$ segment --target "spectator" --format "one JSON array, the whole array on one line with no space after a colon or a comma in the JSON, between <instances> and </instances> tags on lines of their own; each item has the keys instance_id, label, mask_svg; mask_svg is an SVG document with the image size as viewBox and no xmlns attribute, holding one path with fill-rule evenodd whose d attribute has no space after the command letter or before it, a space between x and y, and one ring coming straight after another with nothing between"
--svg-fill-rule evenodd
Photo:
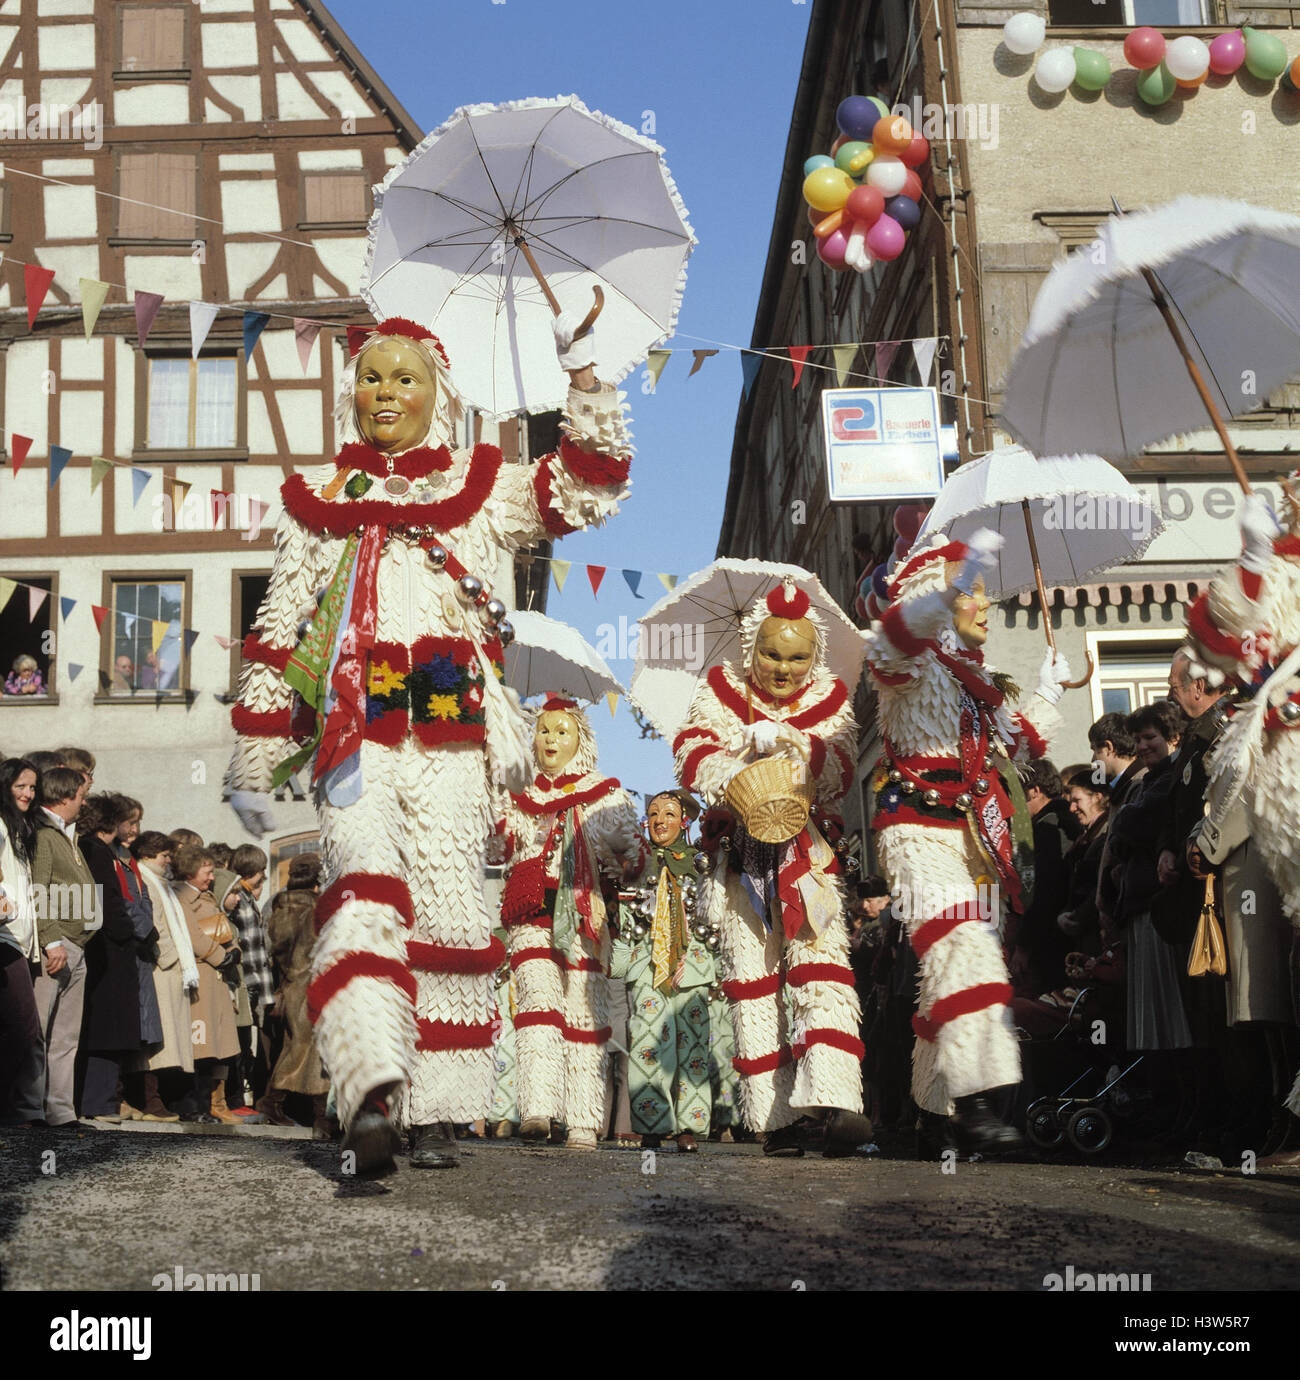
<instances>
[{"instance_id":1,"label":"spectator","mask_svg":"<svg viewBox=\"0 0 1300 1380\"><path fill-rule=\"evenodd\" d=\"M24 653L15 658L12 669L4 683L4 694L9 695L43 695L47 692L36 659L29 654Z\"/></svg>"},{"instance_id":2,"label":"spectator","mask_svg":"<svg viewBox=\"0 0 1300 1380\"><path fill-rule=\"evenodd\" d=\"M110 694L115 695L130 695L134 693L136 688L134 664L130 656L121 652L115 658L113 675L111 681Z\"/></svg>"},{"instance_id":3,"label":"spectator","mask_svg":"<svg viewBox=\"0 0 1300 1380\"><path fill-rule=\"evenodd\" d=\"M229 1061L239 1056L239 1045L232 994L225 977L237 964L239 955L232 926L218 906L210 889L214 870L211 854L198 843L172 849L173 889L180 902L187 923L199 973L198 999L191 1008L193 1051L195 1066L195 1093L199 1110L194 1119L204 1123L221 1120L212 1109L220 1091L220 1104L224 1106L224 1087Z\"/></svg>"},{"instance_id":4,"label":"spectator","mask_svg":"<svg viewBox=\"0 0 1300 1380\"><path fill-rule=\"evenodd\" d=\"M112 848L118 825L110 797L102 794L86 798L77 822L82 851L98 892L102 923L86 943L86 1011L82 1044L85 1070L81 1103L83 1115L93 1120L115 1124L121 1121L121 1077L124 1063L128 1069L141 1052L142 1042L138 953L149 950L156 936L150 927L146 938L138 938L135 919L128 909L117 879L117 860Z\"/></svg>"},{"instance_id":5,"label":"spectator","mask_svg":"<svg viewBox=\"0 0 1300 1380\"><path fill-rule=\"evenodd\" d=\"M38 798L39 796L39 782L44 773L51 768L65 765L59 752L42 751L28 752L24 760L28 761L37 773L38 783ZM39 809L39 799L37 804L34 808Z\"/></svg>"},{"instance_id":6,"label":"spectator","mask_svg":"<svg viewBox=\"0 0 1300 1380\"><path fill-rule=\"evenodd\" d=\"M37 903L37 931L45 971L35 981L35 997L46 1040L45 1120L49 1127L79 1128L75 1108L75 1076L86 993L87 972L85 947L100 919L95 904L95 880L76 840L75 823L82 808L87 787L82 772L62 766L47 769L39 778L37 829L32 864L33 895Z\"/></svg>"},{"instance_id":7,"label":"spectator","mask_svg":"<svg viewBox=\"0 0 1300 1380\"><path fill-rule=\"evenodd\" d=\"M160 1076L175 1073L188 1076L182 1081L189 1105L193 1103L194 1056L192 1038L192 1011L198 1000L200 978L188 925L175 893L169 884L171 844L167 836L156 831L143 831L132 841L131 850L140 867L140 874L152 904L158 936L158 951L152 974L162 1027L162 1045L147 1056L145 1067L126 1080L131 1102L145 1121L177 1121L180 1117L169 1110L161 1094ZM173 1077L172 1086L178 1094L181 1090Z\"/></svg>"},{"instance_id":8,"label":"spectator","mask_svg":"<svg viewBox=\"0 0 1300 1380\"><path fill-rule=\"evenodd\" d=\"M203 847L202 837L194 831L184 828L176 828L168 836L174 850L179 847L193 845Z\"/></svg>"},{"instance_id":9,"label":"spectator","mask_svg":"<svg viewBox=\"0 0 1300 1380\"><path fill-rule=\"evenodd\" d=\"M1031 997L1063 987L1065 955L1075 946L1057 925L1057 919L1069 906L1069 876L1065 856L1081 830L1065 798L1065 786L1054 764L1044 757L1032 763L1024 775L1026 800L1032 821L1035 866L1033 888L1022 916L1009 915L1005 942L1009 955L1008 965L1017 995Z\"/></svg>"},{"instance_id":10,"label":"spectator","mask_svg":"<svg viewBox=\"0 0 1300 1380\"><path fill-rule=\"evenodd\" d=\"M0 1124L28 1126L44 1117L44 1042L33 983L33 968L39 961L34 899L31 887L31 862L35 846L35 801L37 774L30 762L19 757L0 763L0 886Z\"/></svg>"},{"instance_id":11,"label":"spectator","mask_svg":"<svg viewBox=\"0 0 1300 1380\"><path fill-rule=\"evenodd\" d=\"M1069 848L1065 859L1068 882L1067 906L1057 919L1058 930L1070 941L1070 950L1094 957L1102 947L1097 903L1098 879L1108 831L1110 796L1107 785L1096 783L1091 768L1073 773L1068 782L1069 807L1081 831Z\"/></svg>"},{"instance_id":12,"label":"spectator","mask_svg":"<svg viewBox=\"0 0 1300 1380\"><path fill-rule=\"evenodd\" d=\"M162 688L157 654L151 650L145 653L144 662L140 674L140 688L144 690L157 690Z\"/></svg>"},{"instance_id":13,"label":"spectator","mask_svg":"<svg viewBox=\"0 0 1300 1380\"><path fill-rule=\"evenodd\" d=\"M87 795L93 786L97 758L87 750L75 747L63 747L54 752L59 764L72 768L81 772L85 778L85 784Z\"/></svg>"},{"instance_id":14,"label":"spectator","mask_svg":"<svg viewBox=\"0 0 1300 1380\"><path fill-rule=\"evenodd\" d=\"M1112 811L1118 810L1129 798L1135 784L1145 769L1137 758L1134 737L1127 727L1125 716L1116 712L1106 713L1089 728L1088 735L1094 763L1101 765L1110 794Z\"/></svg>"},{"instance_id":15,"label":"spectator","mask_svg":"<svg viewBox=\"0 0 1300 1380\"><path fill-rule=\"evenodd\" d=\"M230 889L223 906L230 916L240 953L240 968L250 1019L249 1026L241 1026L241 1067L237 1080L232 1078L234 1090L230 1108L237 1115L261 1117L245 1106L244 1091L245 1077L255 1105L266 1091L271 1066L267 1051L268 1042L266 1017L274 999L275 984L270 964L266 935L258 902L267 874L267 857L262 849L251 843L235 848L230 857L230 870L238 879ZM216 844L208 848L215 853Z\"/></svg>"}]
</instances>

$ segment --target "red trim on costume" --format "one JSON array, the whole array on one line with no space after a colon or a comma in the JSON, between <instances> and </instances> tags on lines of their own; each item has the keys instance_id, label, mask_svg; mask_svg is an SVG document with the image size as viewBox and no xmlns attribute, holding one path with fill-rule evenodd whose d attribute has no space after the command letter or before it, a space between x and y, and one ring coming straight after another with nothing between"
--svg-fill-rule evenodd
<instances>
[{"instance_id":1,"label":"red trim on costume","mask_svg":"<svg viewBox=\"0 0 1300 1380\"><path fill-rule=\"evenodd\" d=\"M1000 707L1005 701L1005 694L979 672L983 664L982 652L963 652L952 656L936 645L933 650L936 660L948 669L976 700L992 708Z\"/></svg>"},{"instance_id":2,"label":"red trim on costume","mask_svg":"<svg viewBox=\"0 0 1300 1380\"><path fill-rule=\"evenodd\" d=\"M722 751L721 745L714 743L707 743L696 748L686 757L681 774L681 782L683 789L690 791L695 789L697 784L697 773L700 766L707 757L714 753Z\"/></svg>"},{"instance_id":3,"label":"red trim on costume","mask_svg":"<svg viewBox=\"0 0 1300 1380\"><path fill-rule=\"evenodd\" d=\"M944 820L919 811L908 805L900 805L897 809L888 812L878 811L873 820L872 829L878 831L897 824L918 824L935 828L966 829L966 822L962 820Z\"/></svg>"},{"instance_id":4,"label":"red trim on costume","mask_svg":"<svg viewBox=\"0 0 1300 1380\"><path fill-rule=\"evenodd\" d=\"M934 549L928 549L910 557L902 566L896 568L888 584L889 598L896 599L903 583L930 563L941 560L945 565L951 562L965 561L970 549L963 543L954 541Z\"/></svg>"},{"instance_id":5,"label":"red trim on costume","mask_svg":"<svg viewBox=\"0 0 1300 1380\"><path fill-rule=\"evenodd\" d=\"M853 1035L831 1028L815 1028L806 1031L802 1040L796 1040L793 1047L793 1056L796 1060L805 1056L813 1045L820 1045L833 1047L847 1053L859 1060L865 1057L865 1047L862 1041Z\"/></svg>"},{"instance_id":6,"label":"red trim on costume","mask_svg":"<svg viewBox=\"0 0 1300 1380\"><path fill-rule=\"evenodd\" d=\"M727 680L723 666L719 664L711 668L706 677L707 682L722 705L743 722L749 724L762 720L782 722L792 727L806 730L828 719L840 709L848 699L847 689L839 678L833 678L831 688L824 699L787 718L774 720L757 705L747 702L744 696ZM795 695L782 700L766 695L759 687L751 685L751 689L761 701L774 705L790 704L799 698L811 685L811 681Z\"/></svg>"},{"instance_id":7,"label":"red trim on costume","mask_svg":"<svg viewBox=\"0 0 1300 1380\"><path fill-rule=\"evenodd\" d=\"M563 1027L563 1033L565 1040L571 1043L599 1045L603 1045L609 1040L613 1030L609 1026L591 1030L578 1029L565 1023Z\"/></svg>"},{"instance_id":8,"label":"red trim on costume","mask_svg":"<svg viewBox=\"0 0 1300 1380\"><path fill-rule=\"evenodd\" d=\"M1208 593L1201 593L1188 609L1187 622L1189 632L1205 651L1215 657L1228 658L1235 662L1243 659L1242 640L1222 631L1210 615L1208 605L1209 598Z\"/></svg>"},{"instance_id":9,"label":"red trim on costume","mask_svg":"<svg viewBox=\"0 0 1300 1380\"><path fill-rule=\"evenodd\" d=\"M1047 749L1047 743L1024 714L1020 713L1015 716L1022 736L1028 747L1030 757L1035 760L1045 756Z\"/></svg>"},{"instance_id":10,"label":"red trim on costume","mask_svg":"<svg viewBox=\"0 0 1300 1380\"><path fill-rule=\"evenodd\" d=\"M453 721L437 720L414 723L411 730L414 737L425 746L435 746L448 742L470 742L479 743L485 741L485 728L484 724L466 723L457 723Z\"/></svg>"},{"instance_id":11,"label":"red trim on costume","mask_svg":"<svg viewBox=\"0 0 1300 1380\"><path fill-rule=\"evenodd\" d=\"M486 947L470 949L447 945L441 945L419 941L407 941L407 960L410 967L418 971L475 975L494 972L505 959L505 946L499 938L494 937Z\"/></svg>"},{"instance_id":12,"label":"red trim on costume","mask_svg":"<svg viewBox=\"0 0 1300 1380\"><path fill-rule=\"evenodd\" d=\"M732 1064L736 1071L743 1076L752 1076L773 1071L792 1062L794 1056L790 1046L782 1046L780 1049L768 1055L747 1058L733 1055Z\"/></svg>"},{"instance_id":13,"label":"red trim on costume","mask_svg":"<svg viewBox=\"0 0 1300 1380\"><path fill-rule=\"evenodd\" d=\"M285 510L303 526L318 534L341 538L368 526L405 528L434 527L449 533L463 525L476 515L492 491L502 462L500 449L482 442L474 448L463 486L459 492L430 504L401 504L366 498L341 502L326 501L309 488L304 477L296 472L282 484L281 495Z\"/></svg>"},{"instance_id":14,"label":"red trim on costume","mask_svg":"<svg viewBox=\"0 0 1300 1380\"><path fill-rule=\"evenodd\" d=\"M1009 1005L1013 996L1012 986L1004 983L985 983L956 992L935 1002L928 1018L918 1014L913 1017L913 1028L918 1038L932 1043L943 1026L958 1018L996 1006Z\"/></svg>"},{"instance_id":15,"label":"red trim on costume","mask_svg":"<svg viewBox=\"0 0 1300 1380\"><path fill-rule=\"evenodd\" d=\"M977 902L972 901L951 907L921 924L911 940L911 945L918 960L922 959L927 951L963 923L979 919Z\"/></svg>"},{"instance_id":16,"label":"red trim on costume","mask_svg":"<svg viewBox=\"0 0 1300 1380\"><path fill-rule=\"evenodd\" d=\"M754 1000L774 995L780 988L780 974L772 973L759 978L748 980L733 979L722 982L723 990L728 999L732 1001Z\"/></svg>"},{"instance_id":17,"label":"red trim on costume","mask_svg":"<svg viewBox=\"0 0 1300 1380\"><path fill-rule=\"evenodd\" d=\"M619 781L614 778L606 778L589 787L586 791L563 794L550 801L535 801L528 795L511 793L512 800L523 813L535 817L556 813L571 806L591 804L620 787Z\"/></svg>"},{"instance_id":18,"label":"red trim on costume","mask_svg":"<svg viewBox=\"0 0 1300 1380\"><path fill-rule=\"evenodd\" d=\"M343 905L353 901L362 901L391 907L399 913L406 928L412 928L414 921L409 891L405 883L399 879L381 874L358 872L344 873L318 896L315 908L315 926L318 933Z\"/></svg>"},{"instance_id":19,"label":"red trim on costume","mask_svg":"<svg viewBox=\"0 0 1300 1380\"><path fill-rule=\"evenodd\" d=\"M387 981L400 989L414 1005L417 994L415 978L399 960L373 954L356 952L347 954L310 982L307 991L308 1013L310 1021L315 1024L330 1001L355 978L364 977Z\"/></svg>"},{"instance_id":20,"label":"red trim on costume","mask_svg":"<svg viewBox=\"0 0 1300 1380\"><path fill-rule=\"evenodd\" d=\"M416 1050L423 1052L434 1052L464 1049L476 1049L491 1048L500 1027L498 1022L466 1024L440 1020L434 1021L418 1017Z\"/></svg>"},{"instance_id":21,"label":"red trim on costume","mask_svg":"<svg viewBox=\"0 0 1300 1380\"><path fill-rule=\"evenodd\" d=\"M550 961L565 972L593 972L600 973L604 971L602 966L596 959L584 958L575 963L552 947L535 946L517 951L510 956L511 971L517 971L527 961Z\"/></svg>"},{"instance_id":22,"label":"red trim on costume","mask_svg":"<svg viewBox=\"0 0 1300 1380\"><path fill-rule=\"evenodd\" d=\"M568 522L556 504L552 492L552 478L549 460L543 459L536 464L532 480L535 499L540 517L548 535L557 538L574 532L579 529Z\"/></svg>"},{"instance_id":23,"label":"red trim on costume","mask_svg":"<svg viewBox=\"0 0 1300 1380\"><path fill-rule=\"evenodd\" d=\"M793 842L795 851L791 860L779 868L777 879L777 891L782 911L782 926L787 939L793 939L802 927L806 918L802 897L796 888L797 882L811 873L811 863L808 853L808 835L805 829Z\"/></svg>"},{"instance_id":24,"label":"red trim on costume","mask_svg":"<svg viewBox=\"0 0 1300 1380\"><path fill-rule=\"evenodd\" d=\"M751 698L755 698L763 704L774 707L789 706L796 704L809 689L813 682L812 677L790 695L783 698L767 692L752 676L746 676L746 687Z\"/></svg>"},{"instance_id":25,"label":"red trim on costume","mask_svg":"<svg viewBox=\"0 0 1300 1380\"><path fill-rule=\"evenodd\" d=\"M796 587L787 598L783 583L774 587L766 596L765 603L770 614L775 617L796 620L804 618L810 607L810 599L806 592Z\"/></svg>"},{"instance_id":26,"label":"red trim on costume","mask_svg":"<svg viewBox=\"0 0 1300 1380\"><path fill-rule=\"evenodd\" d=\"M503 925L508 926L520 923L544 909L546 886L545 866L542 853L532 857L522 858L515 863L507 876L503 890L500 912Z\"/></svg>"},{"instance_id":27,"label":"red trim on costume","mask_svg":"<svg viewBox=\"0 0 1300 1380\"><path fill-rule=\"evenodd\" d=\"M907 626L900 605L892 604L884 613L881 619L881 626L889 640L904 657L916 657L934 646L934 642L916 637Z\"/></svg>"},{"instance_id":28,"label":"red trim on costume","mask_svg":"<svg viewBox=\"0 0 1300 1380\"><path fill-rule=\"evenodd\" d=\"M235 703L231 710L231 722L235 732L241 736L256 737L291 737L292 712L290 707L267 711L253 711L241 703Z\"/></svg>"},{"instance_id":29,"label":"red trim on costume","mask_svg":"<svg viewBox=\"0 0 1300 1380\"><path fill-rule=\"evenodd\" d=\"M518 1011L513 1020L516 1030L540 1026L546 1026L553 1027L563 1032L564 1028L564 1022L560 1013L552 1010L541 1010L528 1012Z\"/></svg>"},{"instance_id":30,"label":"red trim on costume","mask_svg":"<svg viewBox=\"0 0 1300 1380\"><path fill-rule=\"evenodd\" d=\"M561 1031L563 1038L572 1043L602 1045L609 1040L612 1031L610 1026L594 1030L584 1030L573 1027L565 1022L559 1012L551 1010L528 1012L518 1012L514 1018L514 1025L517 1030L531 1027L542 1026L552 1027Z\"/></svg>"},{"instance_id":31,"label":"red trim on costume","mask_svg":"<svg viewBox=\"0 0 1300 1380\"><path fill-rule=\"evenodd\" d=\"M386 477L391 473L413 480L424 477L434 471L446 471L452 465L452 453L445 444L434 449L423 446L415 447L397 456L389 457L364 442L351 442L344 445L335 458L336 467L340 470L362 470L377 477Z\"/></svg>"},{"instance_id":32,"label":"red trim on costume","mask_svg":"<svg viewBox=\"0 0 1300 1380\"><path fill-rule=\"evenodd\" d=\"M853 780L853 762L849 755L837 745L832 744L831 748L840 764L841 774L837 797L843 797L846 793Z\"/></svg>"},{"instance_id":33,"label":"red trim on costume","mask_svg":"<svg viewBox=\"0 0 1300 1380\"><path fill-rule=\"evenodd\" d=\"M720 741L716 732L709 728L701 726L693 726L682 729L673 740L671 749L675 756L686 744L689 740L696 737L717 743Z\"/></svg>"},{"instance_id":34,"label":"red trim on costume","mask_svg":"<svg viewBox=\"0 0 1300 1380\"><path fill-rule=\"evenodd\" d=\"M916 678L909 671L897 674L888 674L881 671L873 665L870 669L875 679L885 686L898 687Z\"/></svg>"},{"instance_id":35,"label":"red trim on costume","mask_svg":"<svg viewBox=\"0 0 1300 1380\"><path fill-rule=\"evenodd\" d=\"M621 458L584 450L567 437L561 437L558 454L561 463L583 484L594 487L607 487L626 483L630 468L630 458Z\"/></svg>"},{"instance_id":36,"label":"red trim on costume","mask_svg":"<svg viewBox=\"0 0 1300 1380\"><path fill-rule=\"evenodd\" d=\"M409 711L405 709L389 709L378 717L365 723L361 734L365 740L389 747L397 747L406 737L409 727Z\"/></svg>"},{"instance_id":37,"label":"red trim on costume","mask_svg":"<svg viewBox=\"0 0 1300 1380\"><path fill-rule=\"evenodd\" d=\"M810 743L809 770L814 780L820 777L825 764L827 752L826 744L820 737L809 734Z\"/></svg>"},{"instance_id":38,"label":"red trim on costume","mask_svg":"<svg viewBox=\"0 0 1300 1380\"><path fill-rule=\"evenodd\" d=\"M1273 543L1274 552L1278 555L1285 558L1300 558L1300 536L1288 533L1275 539Z\"/></svg>"},{"instance_id":39,"label":"red trim on costume","mask_svg":"<svg viewBox=\"0 0 1300 1380\"><path fill-rule=\"evenodd\" d=\"M286 647L275 647L261 640L256 632L249 632L240 648L243 660L269 665L282 675L293 649Z\"/></svg>"},{"instance_id":40,"label":"red trim on costume","mask_svg":"<svg viewBox=\"0 0 1300 1380\"><path fill-rule=\"evenodd\" d=\"M795 966L788 970L785 981L788 986L800 987L813 982L832 982L855 986L855 979L852 969L838 964L824 963L803 963Z\"/></svg>"},{"instance_id":41,"label":"red trim on costume","mask_svg":"<svg viewBox=\"0 0 1300 1380\"><path fill-rule=\"evenodd\" d=\"M570 785L575 785L582 779L583 773L564 774L554 777L549 777L542 773L538 773L534 778L534 787L540 791L547 792L563 788ZM572 701L548 700L544 708L549 709L553 706L560 708L576 708Z\"/></svg>"},{"instance_id":42,"label":"red trim on costume","mask_svg":"<svg viewBox=\"0 0 1300 1380\"><path fill-rule=\"evenodd\" d=\"M1262 588L1263 579L1261 573L1238 566L1238 570L1240 587L1247 598L1253 602L1257 602Z\"/></svg>"}]
</instances>

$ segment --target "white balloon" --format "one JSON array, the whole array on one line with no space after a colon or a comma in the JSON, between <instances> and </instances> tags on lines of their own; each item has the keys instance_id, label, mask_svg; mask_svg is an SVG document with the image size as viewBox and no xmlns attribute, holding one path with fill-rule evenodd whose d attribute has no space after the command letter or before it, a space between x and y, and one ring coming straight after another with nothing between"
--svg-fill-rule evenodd
<instances>
[{"instance_id":1,"label":"white balloon","mask_svg":"<svg viewBox=\"0 0 1300 1380\"><path fill-rule=\"evenodd\" d=\"M1028 12L1022 12L1014 15L1006 21L1003 31L1003 40L1006 47L1015 54L1028 55L1036 51L1045 41L1045 19L1039 15Z\"/></svg>"},{"instance_id":2,"label":"white balloon","mask_svg":"<svg viewBox=\"0 0 1300 1380\"><path fill-rule=\"evenodd\" d=\"M1039 59L1035 72L1035 80L1043 91L1051 93L1063 92L1074 82L1076 74L1076 64L1072 48L1059 48L1048 51Z\"/></svg>"},{"instance_id":3,"label":"white balloon","mask_svg":"<svg viewBox=\"0 0 1300 1380\"><path fill-rule=\"evenodd\" d=\"M878 188L887 199L900 194L906 182L907 168L897 156L889 154L882 154L877 156L867 169L866 180L867 184Z\"/></svg>"},{"instance_id":4,"label":"white balloon","mask_svg":"<svg viewBox=\"0 0 1300 1380\"><path fill-rule=\"evenodd\" d=\"M1188 34L1174 39L1166 45L1165 64L1168 71L1177 80L1189 81L1198 79L1208 71L1210 56L1208 46L1199 38Z\"/></svg>"}]
</instances>

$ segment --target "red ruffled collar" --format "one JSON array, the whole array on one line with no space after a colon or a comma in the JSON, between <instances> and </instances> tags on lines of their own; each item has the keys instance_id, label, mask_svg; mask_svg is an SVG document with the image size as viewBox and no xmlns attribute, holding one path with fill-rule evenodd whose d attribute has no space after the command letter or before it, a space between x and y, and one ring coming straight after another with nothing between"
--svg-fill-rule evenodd
<instances>
[{"instance_id":1,"label":"red ruffled collar","mask_svg":"<svg viewBox=\"0 0 1300 1380\"><path fill-rule=\"evenodd\" d=\"M555 778L554 786L561 786L557 794L550 794L549 790L543 783L549 778L539 777L532 790L525 794L512 794L512 800L523 813L532 816L555 814L571 807L591 804L619 788L620 782L614 778L598 778L584 790L563 791L561 783L579 782L587 778L581 776Z\"/></svg>"},{"instance_id":2,"label":"red ruffled collar","mask_svg":"<svg viewBox=\"0 0 1300 1380\"><path fill-rule=\"evenodd\" d=\"M544 793L562 789L566 786L576 785L582 778L582 774L574 773L551 778L540 772L535 778L534 784L535 788Z\"/></svg>"},{"instance_id":3,"label":"red ruffled collar","mask_svg":"<svg viewBox=\"0 0 1300 1380\"><path fill-rule=\"evenodd\" d=\"M452 453L445 444L434 449L420 445L390 458L364 442L353 442L345 445L335 458L335 466L342 471L360 469L377 476L386 476L391 473L413 480L424 477L434 471L446 471L452 464Z\"/></svg>"}]
</instances>

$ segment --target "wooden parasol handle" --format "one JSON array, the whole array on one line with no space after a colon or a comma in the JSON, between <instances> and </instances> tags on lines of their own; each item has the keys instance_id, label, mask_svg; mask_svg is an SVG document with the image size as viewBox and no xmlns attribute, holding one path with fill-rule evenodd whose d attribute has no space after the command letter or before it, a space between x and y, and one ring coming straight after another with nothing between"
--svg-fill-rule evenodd
<instances>
[{"instance_id":1,"label":"wooden parasol handle","mask_svg":"<svg viewBox=\"0 0 1300 1380\"><path fill-rule=\"evenodd\" d=\"M1052 619L1033 528L1030 504L1027 498L1022 500L1022 509L1040 606L1040 613L1048 647L1055 656L1056 648ZM1062 682L1066 689L1080 689L1089 682L1095 672L1095 663L1091 653L1087 652L1087 670L1083 677L1074 681Z\"/></svg>"},{"instance_id":2,"label":"wooden parasol handle","mask_svg":"<svg viewBox=\"0 0 1300 1380\"><path fill-rule=\"evenodd\" d=\"M510 235L515 246L519 248L540 286L554 315L559 316L563 310L546 280L534 255L520 227L514 221L506 220L504 228ZM604 290L598 285L593 286L594 304L575 332L573 340L582 339L591 329L604 307Z\"/></svg>"}]
</instances>

